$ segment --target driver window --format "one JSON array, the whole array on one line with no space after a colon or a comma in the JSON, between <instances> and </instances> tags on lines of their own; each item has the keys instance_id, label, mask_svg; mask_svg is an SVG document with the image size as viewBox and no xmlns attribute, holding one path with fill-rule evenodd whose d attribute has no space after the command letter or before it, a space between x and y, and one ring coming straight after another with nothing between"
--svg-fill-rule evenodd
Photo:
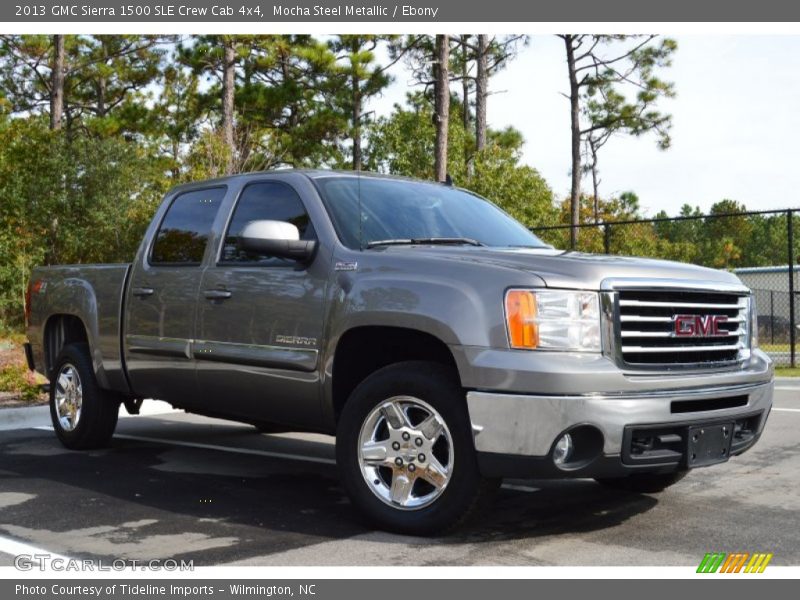
<instances>
[{"instance_id":1,"label":"driver window","mask_svg":"<svg viewBox=\"0 0 800 600\"><path fill-rule=\"evenodd\" d=\"M241 264L276 265L292 264L292 261L270 256L255 256L242 252L238 247L239 236L246 225L252 221L261 220L271 220L289 222L298 228L301 240L315 240L316 236L308 215L300 198L291 186L278 182L260 182L246 186L241 195L236 206L224 240L221 262Z\"/></svg>"}]
</instances>

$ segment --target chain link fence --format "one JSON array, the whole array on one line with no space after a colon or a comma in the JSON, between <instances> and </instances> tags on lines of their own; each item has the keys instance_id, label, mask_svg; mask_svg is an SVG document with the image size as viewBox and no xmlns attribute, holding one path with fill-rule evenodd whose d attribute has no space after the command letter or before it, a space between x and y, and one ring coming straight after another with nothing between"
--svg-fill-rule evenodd
<instances>
[{"instance_id":1,"label":"chain link fence","mask_svg":"<svg viewBox=\"0 0 800 600\"><path fill-rule=\"evenodd\" d=\"M800 254L800 210L759 211L592 223L578 225L575 229L575 251L646 257L679 261L734 272L755 294L758 315L757 320L760 347L780 366L797 366L800 310L800 279L796 265ZM544 241L558 248L571 248L572 225L559 225L531 229Z\"/></svg>"}]
</instances>

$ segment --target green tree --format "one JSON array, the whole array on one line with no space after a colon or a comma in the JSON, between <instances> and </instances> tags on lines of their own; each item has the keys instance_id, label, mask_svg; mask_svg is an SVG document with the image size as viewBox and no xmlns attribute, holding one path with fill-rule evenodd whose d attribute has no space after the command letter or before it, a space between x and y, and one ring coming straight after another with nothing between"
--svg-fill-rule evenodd
<instances>
[{"instance_id":1,"label":"green tree","mask_svg":"<svg viewBox=\"0 0 800 600\"><path fill-rule=\"evenodd\" d=\"M207 90L201 93L196 85L193 90L196 100L195 109L197 118L204 117L216 130L216 134L221 138L221 143L214 146L214 153L205 170L208 176L213 177L232 173L241 167L240 155L243 150L236 135L236 106L237 74L241 72L242 62L249 52L249 38L226 35L204 35L182 40L177 47L177 58L179 63L189 68L193 77L203 77L208 85ZM188 78L179 73L175 73L170 83L175 87L186 83ZM170 92L169 98L176 102L180 100L174 93ZM195 163L203 154L193 153ZM182 126L183 133L189 130Z\"/></svg>"},{"instance_id":2,"label":"green tree","mask_svg":"<svg viewBox=\"0 0 800 600\"><path fill-rule=\"evenodd\" d=\"M174 181L182 181L187 153L201 133L202 119L201 101L199 91L199 81L197 75L173 61L169 62L163 73L163 86L151 112L153 123L148 129L147 141L156 145L160 153L166 160L166 167Z\"/></svg>"},{"instance_id":3,"label":"green tree","mask_svg":"<svg viewBox=\"0 0 800 600\"><path fill-rule=\"evenodd\" d=\"M69 60L70 65L65 73L65 78L68 83L68 92L65 96L65 107L68 121L84 123L91 129L105 136L124 134L128 135L142 133L151 122L147 88L155 83L161 83L167 44L174 40L168 36L144 35L99 35L80 37Z\"/></svg>"},{"instance_id":4,"label":"green tree","mask_svg":"<svg viewBox=\"0 0 800 600\"><path fill-rule=\"evenodd\" d=\"M741 266L766 266L783 265L788 263L788 222L785 214L777 214L775 215L755 215L750 218L752 229L749 236L743 242L743 253L746 258L745 263ZM794 234L795 244L800 244L800 229L795 218ZM795 249L794 256L794 261L797 265L799 252Z\"/></svg>"},{"instance_id":5,"label":"green tree","mask_svg":"<svg viewBox=\"0 0 800 600\"><path fill-rule=\"evenodd\" d=\"M613 135L620 133L638 136L651 132L656 132L659 147L666 148L670 145L669 131L672 117L656 109L659 99L674 95L673 85L656 76L656 69L669 66L677 46L675 41L667 38L657 40L657 36L597 35L559 34L565 45L569 86L571 145L571 225L579 225L579 203L581 195L581 180L583 172L582 145L586 144L590 158L588 167L593 179L593 197L599 200L598 152ZM577 228L573 227L571 238L572 246L577 242ZM593 210L595 221L599 221L599 207Z\"/></svg>"},{"instance_id":6,"label":"green tree","mask_svg":"<svg viewBox=\"0 0 800 600\"><path fill-rule=\"evenodd\" d=\"M704 263L715 268L732 268L743 266L746 261L744 249L753 231L753 224L749 216L721 216L743 212L747 210L745 206L733 200L726 199L712 205L708 216L704 221L704 236L703 251Z\"/></svg>"},{"instance_id":7,"label":"green tree","mask_svg":"<svg viewBox=\"0 0 800 600\"><path fill-rule=\"evenodd\" d=\"M517 130L488 131L489 142L484 150L475 155L472 172L468 169L463 148L472 142L471 137L464 129L462 119L450 119L448 136L452 150L449 154L447 168L456 184L491 199L523 223L530 227L555 224L557 213L553 204L553 194L546 182L536 170L521 163L522 136ZM369 137L369 161L366 166L371 170L434 180L435 137L431 106L422 93L409 96L407 108L396 106L390 116L380 118L372 125ZM460 106L454 102L454 109L460 110Z\"/></svg>"},{"instance_id":8,"label":"green tree","mask_svg":"<svg viewBox=\"0 0 800 600\"><path fill-rule=\"evenodd\" d=\"M329 41L329 45L336 58L336 72L334 76L339 80L339 92L335 96L337 105L349 118L347 135L351 143L351 163L353 170L361 170L363 163L362 133L364 121L368 116L364 111L365 103L385 90L392 80L387 71L398 62L405 53L405 49L399 48L390 62L384 65L378 64L375 52L382 43L389 44L397 43L399 36L359 35L338 35Z\"/></svg>"},{"instance_id":9,"label":"green tree","mask_svg":"<svg viewBox=\"0 0 800 600\"><path fill-rule=\"evenodd\" d=\"M335 95L341 91L343 82L334 54L328 44L311 36L303 35L278 35L274 36L258 36L250 46L250 52L244 64L244 79L242 88L236 95L247 130L243 133L249 137L253 164L264 167L279 166L292 166L296 167L337 165L342 163L341 141L348 129L348 121L336 104Z\"/></svg>"},{"instance_id":10,"label":"green tree","mask_svg":"<svg viewBox=\"0 0 800 600\"><path fill-rule=\"evenodd\" d=\"M665 221L655 223L655 231L661 241L664 252L664 258L690 263L696 263L701 261L702 245L704 235L702 213L699 208L684 204L681 208L679 215L687 220ZM659 220L668 218L667 213L662 210L656 216Z\"/></svg>"},{"instance_id":11,"label":"green tree","mask_svg":"<svg viewBox=\"0 0 800 600\"><path fill-rule=\"evenodd\" d=\"M131 260L142 234L165 190L162 165L141 146L118 137L102 138L77 132L67 140L66 132L49 130L49 120L42 116L24 119L12 119L0 126L0 226L0 283L0 322L20 324L22 316L22 291L32 265L127 261Z\"/></svg>"},{"instance_id":12,"label":"green tree","mask_svg":"<svg viewBox=\"0 0 800 600\"><path fill-rule=\"evenodd\" d=\"M34 35L0 35L0 85L13 113L21 115L51 113L51 129L59 129L63 123L68 132L83 126L105 135L141 133L143 123L147 121L148 109L143 95L146 88L158 80L163 65L164 47L172 38L163 36L141 35L88 36L84 35L50 36ZM63 55L59 50L63 43ZM62 69L54 68L59 63Z\"/></svg>"}]
</instances>

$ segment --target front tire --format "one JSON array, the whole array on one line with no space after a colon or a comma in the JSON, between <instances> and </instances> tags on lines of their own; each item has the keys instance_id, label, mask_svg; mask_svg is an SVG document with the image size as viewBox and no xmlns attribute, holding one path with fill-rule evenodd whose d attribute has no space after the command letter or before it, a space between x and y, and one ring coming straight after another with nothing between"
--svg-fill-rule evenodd
<instances>
[{"instance_id":1,"label":"front tire","mask_svg":"<svg viewBox=\"0 0 800 600\"><path fill-rule=\"evenodd\" d=\"M616 478L596 479L597 482L606 487L618 490L637 493L658 493L663 491L668 487L680 481L688 474L688 470L684 470L670 473L643 473L630 475L626 477Z\"/></svg>"},{"instance_id":2,"label":"front tire","mask_svg":"<svg viewBox=\"0 0 800 600\"><path fill-rule=\"evenodd\" d=\"M114 395L100 388L97 383L87 344L72 344L65 347L57 359L50 382L50 410L53 427L58 438L65 447L75 450L94 449L108 445L117 424L120 402Z\"/></svg>"},{"instance_id":3,"label":"front tire","mask_svg":"<svg viewBox=\"0 0 800 600\"><path fill-rule=\"evenodd\" d=\"M418 361L408 361L383 368L372 374L355 389L342 411L337 430L336 453L343 484L354 505L379 527L404 534L429 535L445 532L464 522L497 487L497 481L484 479L480 475L463 391L454 372L443 365Z\"/></svg>"}]
</instances>

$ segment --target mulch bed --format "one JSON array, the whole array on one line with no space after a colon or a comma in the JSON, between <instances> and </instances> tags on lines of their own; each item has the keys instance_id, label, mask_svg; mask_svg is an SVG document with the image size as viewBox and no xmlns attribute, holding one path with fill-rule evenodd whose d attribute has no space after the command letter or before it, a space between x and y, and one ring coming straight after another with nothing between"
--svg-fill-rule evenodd
<instances>
[{"instance_id":1,"label":"mulch bed","mask_svg":"<svg viewBox=\"0 0 800 600\"><path fill-rule=\"evenodd\" d=\"M7 408L19 408L23 407L43 405L48 403L48 397L45 393L40 394L38 399L31 401L26 401L21 398L19 394L12 392L0 392L0 409Z\"/></svg>"}]
</instances>

